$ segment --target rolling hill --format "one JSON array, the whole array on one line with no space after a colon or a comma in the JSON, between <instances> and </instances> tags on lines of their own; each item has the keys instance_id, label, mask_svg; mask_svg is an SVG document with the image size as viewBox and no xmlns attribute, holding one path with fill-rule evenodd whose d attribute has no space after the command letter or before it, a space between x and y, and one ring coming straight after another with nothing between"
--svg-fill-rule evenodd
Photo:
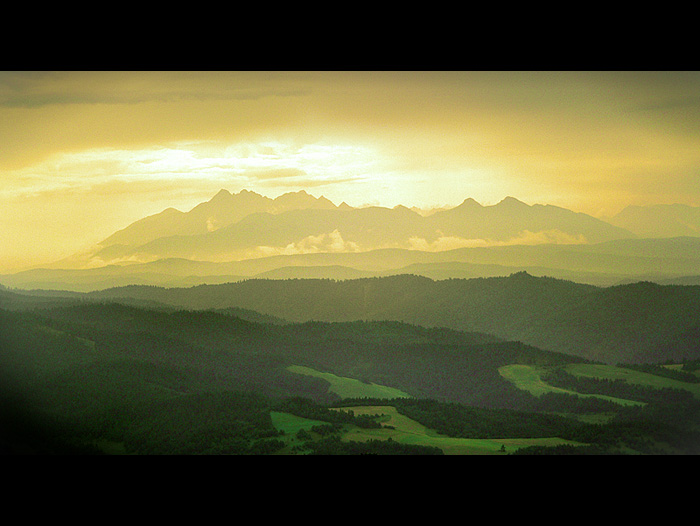
<instances>
[{"instance_id":1,"label":"rolling hill","mask_svg":"<svg viewBox=\"0 0 700 526\"><path fill-rule=\"evenodd\" d=\"M133 298L158 302L180 308L200 309L241 307L295 322L316 321L393 320L425 326L488 333L510 340L519 340L541 348L610 363L658 362L700 357L700 344L696 339L700 316L700 286L661 285L645 282L603 288L519 272L508 277L440 280L408 275L339 281L325 280L251 280L219 285L204 285L187 288L123 287L85 294L87 298L117 300Z\"/></svg>"}]
</instances>

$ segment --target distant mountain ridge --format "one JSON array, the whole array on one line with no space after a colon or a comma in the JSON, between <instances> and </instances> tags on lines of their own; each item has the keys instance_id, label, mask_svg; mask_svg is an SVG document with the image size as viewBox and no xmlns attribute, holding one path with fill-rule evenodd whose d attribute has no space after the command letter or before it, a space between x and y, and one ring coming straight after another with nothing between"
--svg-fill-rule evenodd
<instances>
[{"instance_id":1,"label":"distant mountain ridge","mask_svg":"<svg viewBox=\"0 0 700 526\"><path fill-rule=\"evenodd\" d=\"M585 214L550 205L528 205L510 196L495 205L483 206L470 197L457 206L421 214L402 205L391 208L376 206L353 208L343 202L339 207L323 196L317 198L303 191L285 194L273 199L245 190L234 195L223 189L208 201L201 203L186 213L170 208L135 222L100 242L98 249L85 258L69 258L61 263L66 267L96 266L125 262L146 262L166 258L182 258L203 261L234 261L279 254L299 254L325 252L359 252L384 248L399 248L428 251L441 251L459 247L510 244L570 244L591 243L635 237L632 233Z\"/></svg>"},{"instance_id":2,"label":"distant mountain ridge","mask_svg":"<svg viewBox=\"0 0 700 526\"><path fill-rule=\"evenodd\" d=\"M700 236L700 207L696 207L682 204L656 204L658 205L640 206L633 205L625 208L615 216L605 219L611 224L628 230L641 237L667 237L690 236Z\"/></svg>"},{"instance_id":3,"label":"distant mountain ridge","mask_svg":"<svg viewBox=\"0 0 700 526\"><path fill-rule=\"evenodd\" d=\"M279 213L290 210L303 209L336 209L335 205L323 196L316 198L303 191L288 193L273 199L261 195L244 189L239 194L233 194L222 188L218 193L208 201L199 204L188 212L182 212L170 207L160 213L143 218L116 232L101 242L101 246L120 245L136 245L143 244L158 238L167 236L201 234L213 231L231 224L253 213Z\"/></svg>"}]
</instances>

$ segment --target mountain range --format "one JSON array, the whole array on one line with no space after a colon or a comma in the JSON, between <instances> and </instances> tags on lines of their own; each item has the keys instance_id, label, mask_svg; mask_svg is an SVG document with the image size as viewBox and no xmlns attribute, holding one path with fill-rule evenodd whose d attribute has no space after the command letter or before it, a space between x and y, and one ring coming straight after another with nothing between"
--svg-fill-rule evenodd
<instances>
[{"instance_id":1,"label":"mountain range","mask_svg":"<svg viewBox=\"0 0 700 526\"><path fill-rule=\"evenodd\" d=\"M289 210L306 209L338 209L335 205L324 197L316 198L303 191L285 194L274 199L243 189L239 194L232 194L223 188L211 200L199 204L186 213L169 207L160 213L143 218L116 232L99 244L104 247L121 244L131 246L144 244L155 239L167 236L204 234L232 224L253 213L263 213L278 214Z\"/></svg>"},{"instance_id":2,"label":"mountain range","mask_svg":"<svg viewBox=\"0 0 700 526\"><path fill-rule=\"evenodd\" d=\"M344 202L337 206L323 196L317 198L304 191L288 193L273 199L245 190L233 194L224 189L186 213L172 208L139 220L105 238L91 252L78 254L49 265L0 277L0 282L11 287L78 290L83 291L133 284L184 286L230 282L254 277L278 279L301 278L350 279L412 273L436 279L504 276L523 270L537 276L547 276L604 286L639 280L693 284L700 282L700 209L683 205L628 207L607 221L552 205L528 205L510 196L492 206L483 206L470 197L454 208L424 211L399 205L393 208L374 206L354 208Z\"/></svg>"},{"instance_id":3,"label":"mountain range","mask_svg":"<svg viewBox=\"0 0 700 526\"><path fill-rule=\"evenodd\" d=\"M655 205L643 206L630 205L617 214L605 219L609 223L633 232L640 237L656 237L700 236L700 208L681 204L659 204Z\"/></svg>"},{"instance_id":4,"label":"mountain range","mask_svg":"<svg viewBox=\"0 0 700 526\"><path fill-rule=\"evenodd\" d=\"M356 252L387 248L401 248L432 251L459 247L492 244L577 243L592 243L634 237L630 232L587 215L548 205L528 205L510 196L494 206L482 206L472 199L466 199L459 206L427 215L422 215L401 205L391 208L374 206L355 209L343 203L338 207L324 197L315 198L305 192L289 193L273 199L245 190L235 195L222 189L209 201L202 203L185 213L170 208L158 214L141 219L103 240L87 260L72 260L73 267L126 262L147 262L165 258L183 258L204 261L231 261L271 255L325 252Z\"/></svg>"}]
</instances>

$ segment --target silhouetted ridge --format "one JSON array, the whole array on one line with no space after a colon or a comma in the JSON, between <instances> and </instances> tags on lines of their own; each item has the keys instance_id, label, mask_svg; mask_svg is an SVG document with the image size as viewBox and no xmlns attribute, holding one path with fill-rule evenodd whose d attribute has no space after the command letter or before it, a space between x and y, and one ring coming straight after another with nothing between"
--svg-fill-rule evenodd
<instances>
[{"instance_id":1,"label":"silhouetted ridge","mask_svg":"<svg viewBox=\"0 0 700 526\"><path fill-rule=\"evenodd\" d=\"M232 195L229 191L225 189L221 189L218 193L214 195L210 201L212 201L222 199L227 199L231 197L232 197Z\"/></svg>"},{"instance_id":2,"label":"silhouetted ridge","mask_svg":"<svg viewBox=\"0 0 700 526\"><path fill-rule=\"evenodd\" d=\"M508 196L494 206L501 207L507 207L511 209L522 208L529 208L529 205L511 196Z\"/></svg>"},{"instance_id":3,"label":"silhouetted ridge","mask_svg":"<svg viewBox=\"0 0 700 526\"><path fill-rule=\"evenodd\" d=\"M533 276L526 271L519 271L509 275L509 279L514 280L530 281L531 280L544 280L553 279L548 277L538 278Z\"/></svg>"},{"instance_id":4,"label":"silhouetted ridge","mask_svg":"<svg viewBox=\"0 0 700 526\"><path fill-rule=\"evenodd\" d=\"M626 229L641 237L667 237L690 236L696 237L700 236L700 206L692 206L680 204L657 204L659 205L642 206L632 205L625 208L613 217L606 219L609 223Z\"/></svg>"},{"instance_id":5,"label":"silhouetted ridge","mask_svg":"<svg viewBox=\"0 0 700 526\"><path fill-rule=\"evenodd\" d=\"M472 198L471 197L466 199L458 206L465 207L478 207L483 208L483 205L482 205Z\"/></svg>"},{"instance_id":6,"label":"silhouetted ridge","mask_svg":"<svg viewBox=\"0 0 700 526\"><path fill-rule=\"evenodd\" d=\"M523 271L502 277L438 280L407 274L394 276L343 280L313 279L270 280L253 279L222 285L202 285L188 289L134 288L122 291L115 289L90 294L85 297L102 298L137 297L176 306L198 309L240 307L295 322L318 321L394 320L429 327L448 327L452 329L493 334L501 338L519 341L545 349L606 362L655 362L681 359L694 348L688 357L700 359L700 347L690 341L700 318L700 286L661 285L641 282L604 288L548 277L537 277ZM668 341L678 342L677 351L669 348Z\"/></svg>"}]
</instances>

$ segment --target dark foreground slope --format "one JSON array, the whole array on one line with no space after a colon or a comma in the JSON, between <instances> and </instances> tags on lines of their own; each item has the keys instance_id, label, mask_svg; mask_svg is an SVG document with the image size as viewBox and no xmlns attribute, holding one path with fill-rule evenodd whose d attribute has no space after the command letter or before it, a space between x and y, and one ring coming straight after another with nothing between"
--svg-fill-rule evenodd
<instances>
[{"instance_id":1,"label":"dark foreground slope","mask_svg":"<svg viewBox=\"0 0 700 526\"><path fill-rule=\"evenodd\" d=\"M484 334L470 334L442 329L427 329L399 323L313 323L280 325L251 322L222 313L150 310L123 305L87 303L25 311L0 310L0 359L2 370L0 415L4 430L0 446L12 445L11 452L67 453L94 452L94 440L126 442L140 452L210 452L251 453L251 440L276 436L270 420L270 401L299 397L325 405L339 399L322 379L290 372L287 367L294 364L401 389L417 397L426 397L500 407L521 406L528 397L499 376L497 367L510 363L564 363L569 359L516 343L502 342ZM212 445L212 440L227 444L221 451Z\"/></svg>"},{"instance_id":2,"label":"dark foreground slope","mask_svg":"<svg viewBox=\"0 0 700 526\"><path fill-rule=\"evenodd\" d=\"M50 375L79 368L85 373L118 363L120 367L134 367L146 373L152 365L182 380L182 385L169 387L181 391L209 388L223 389L231 386L272 396L306 396L320 401L334 397L321 380L292 373L285 369L290 365L300 365L401 389L415 396L430 396L464 402L497 405L500 398L505 404L512 387L497 374L497 367L511 363L567 363L571 358L533 348L517 342L504 342L488 335L435 328L431 329L395 322L308 323L280 325L257 323L214 312L148 310L119 304L84 304L21 313L1 311L7 371L40 370ZM52 380L48 377L42 381L47 386Z\"/></svg>"},{"instance_id":3,"label":"dark foreground slope","mask_svg":"<svg viewBox=\"0 0 700 526\"><path fill-rule=\"evenodd\" d=\"M545 277L538 278L521 271L508 277L440 280L408 275L339 281L327 280L254 280L218 285L204 285L188 288L124 287L87 294L85 298L154 301L182 308L203 309L240 307L296 322L317 321L394 320L419 325L493 334L503 339L516 340L545 349L610 363L646 363L700 358L700 286L660 285L642 282L605 288Z\"/></svg>"}]
</instances>

